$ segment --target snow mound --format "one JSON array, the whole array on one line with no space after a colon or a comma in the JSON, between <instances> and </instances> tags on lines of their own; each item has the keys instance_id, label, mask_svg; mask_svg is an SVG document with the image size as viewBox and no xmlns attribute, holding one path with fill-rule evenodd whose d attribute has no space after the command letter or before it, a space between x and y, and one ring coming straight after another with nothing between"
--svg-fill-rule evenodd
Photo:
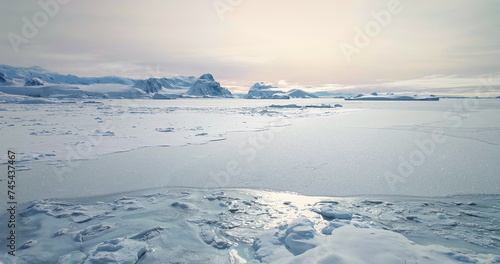
<instances>
[{"instance_id":1,"label":"snow mound","mask_svg":"<svg viewBox=\"0 0 500 264\"><path fill-rule=\"evenodd\" d=\"M339 219L351 220L352 218L352 214L348 211L344 209L340 208L335 205L331 204L330 204L322 206L319 210L315 211L326 218Z\"/></svg>"},{"instance_id":2,"label":"snow mound","mask_svg":"<svg viewBox=\"0 0 500 264\"><path fill-rule=\"evenodd\" d=\"M232 95L230 91L220 86L220 83L216 82L214 78L211 74L204 74L199 77L195 84L187 91L187 95L203 97L211 96L216 97L231 97Z\"/></svg>"},{"instance_id":3,"label":"snow mound","mask_svg":"<svg viewBox=\"0 0 500 264\"><path fill-rule=\"evenodd\" d=\"M137 234L133 235L128 238L141 241L146 241L159 236L161 233L161 231L165 230L165 228L160 226L158 226L156 227L150 228L142 231Z\"/></svg>"},{"instance_id":4,"label":"snow mound","mask_svg":"<svg viewBox=\"0 0 500 264\"><path fill-rule=\"evenodd\" d=\"M438 245L420 245L413 242L401 234L392 231L370 228L361 228L342 222L332 222L325 228L330 230L326 232L322 231L323 235L316 233L313 223L306 218L300 217L290 223L262 233L255 238L253 246L255 250L255 258L262 263L337 263L341 264L362 263L387 263L391 264L408 263L422 263L426 264L437 263L451 264L456 263L498 263L500 257L490 254L475 254L469 250L453 249Z\"/></svg>"},{"instance_id":5,"label":"snow mound","mask_svg":"<svg viewBox=\"0 0 500 264\"><path fill-rule=\"evenodd\" d=\"M348 222L332 221L333 222L329 222L329 224L321 230L321 233L325 235L331 235L335 229L340 228L340 227L348 225Z\"/></svg>"},{"instance_id":6,"label":"snow mound","mask_svg":"<svg viewBox=\"0 0 500 264\"><path fill-rule=\"evenodd\" d=\"M117 206L114 208L120 208L126 211L132 211L137 210L144 209L144 206L139 202L138 202L136 198L122 197L122 198L115 200L114 203Z\"/></svg>"},{"instance_id":7,"label":"snow mound","mask_svg":"<svg viewBox=\"0 0 500 264\"><path fill-rule=\"evenodd\" d=\"M197 229L197 233L201 240L208 245L210 245L215 248L218 249L228 249L232 244L229 240L216 234L215 230L213 228L206 224L202 224L198 230Z\"/></svg>"},{"instance_id":8,"label":"snow mound","mask_svg":"<svg viewBox=\"0 0 500 264\"><path fill-rule=\"evenodd\" d=\"M285 235L284 243L288 250L294 255L299 255L317 246L314 242L316 232L314 228L314 224L308 219L304 217L298 218L291 222L286 230Z\"/></svg>"},{"instance_id":9,"label":"snow mound","mask_svg":"<svg viewBox=\"0 0 500 264\"><path fill-rule=\"evenodd\" d=\"M293 257L285 257L274 263L337 263L341 264L360 263L385 263L389 264L412 263L441 263L445 264L450 263L498 263L499 258L491 255L472 255L468 250L455 250L437 245L422 246L416 244L400 234L393 232L384 230L367 228L358 228L351 226L345 226L334 230L333 235L325 237L319 245L299 256Z\"/></svg>"},{"instance_id":10,"label":"snow mound","mask_svg":"<svg viewBox=\"0 0 500 264\"><path fill-rule=\"evenodd\" d=\"M81 230L75 232L75 236L74 236L73 240L77 242L84 242L98 237L104 234L111 232L115 227L112 225L104 223L99 224L93 225Z\"/></svg>"},{"instance_id":11,"label":"snow mound","mask_svg":"<svg viewBox=\"0 0 500 264\"><path fill-rule=\"evenodd\" d=\"M299 217L287 225L278 226L277 228L260 233L255 239L253 245L255 252L255 258L264 263L275 263L283 258L297 256L302 254L318 246L319 242L316 237L316 232L313 223L308 219L304 217Z\"/></svg>"},{"instance_id":12,"label":"snow mound","mask_svg":"<svg viewBox=\"0 0 500 264\"><path fill-rule=\"evenodd\" d=\"M195 210L197 209L196 206L190 203L184 202L183 202L176 201L171 204L172 208L173 207L185 210Z\"/></svg>"},{"instance_id":13,"label":"snow mound","mask_svg":"<svg viewBox=\"0 0 500 264\"><path fill-rule=\"evenodd\" d=\"M269 107L274 108L301 108L303 107L296 104L279 105L272 104L274 105L270 105Z\"/></svg>"},{"instance_id":14,"label":"snow mound","mask_svg":"<svg viewBox=\"0 0 500 264\"><path fill-rule=\"evenodd\" d=\"M83 264L95 264L108 263L131 264L135 264L148 250L148 244L144 242L128 239L120 238L116 238L101 243L92 248L89 255Z\"/></svg>"},{"instance_id":15,"label":"snow mound","mask_svg":"<svg viewBox=\"0 0 500 264\"><path fill-rule=\"evenodd\" d=\"M39 242L36 240L28 240L28 241L21 245L20 248L21 249L27 249L32 247L36 245Z\"/></svg>"}]
</instances>

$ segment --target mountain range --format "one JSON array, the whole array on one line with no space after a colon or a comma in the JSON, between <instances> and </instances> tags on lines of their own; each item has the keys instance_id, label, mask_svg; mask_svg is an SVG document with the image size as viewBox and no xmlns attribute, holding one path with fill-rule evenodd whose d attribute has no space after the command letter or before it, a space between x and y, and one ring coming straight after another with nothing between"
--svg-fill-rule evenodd
<instances>
[{"instance_id":1,"label":"mountain range","mask_svg":"<svg viewBox=\"0 0 500 264\"><path fill-rule=\"evenodd\" d=\"M217 97L230 98L235 96L229 90L225 88L209 73L204 74L197 78L193 76L177 76L166 78L133 79L129 78L112 76L98 77L81 77L69 74L65 75L49 71L39 66L27 67L16 67L5 65L0 65L0 93L19 95L26 95L34 97L69 98L126 98L133 99L137 98L168 99L199 97ZM302 98L317 98L318 96L298 89L294 89L284 93L276 87L260 82L252 86L243 98L250 99L279 99Z\"/></svg>"}]
</instances>

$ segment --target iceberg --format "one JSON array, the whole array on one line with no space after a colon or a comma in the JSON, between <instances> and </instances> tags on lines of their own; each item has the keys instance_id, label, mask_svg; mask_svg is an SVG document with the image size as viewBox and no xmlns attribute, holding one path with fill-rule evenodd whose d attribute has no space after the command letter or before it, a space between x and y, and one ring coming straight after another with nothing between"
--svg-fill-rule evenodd
<instances>
[{"instance_id":1,"label":"iceberg","mask_svg":"<svg viewBox=\"0 0 500 264\"><path fill-rule=\"evenodd\" d=\"M248 99L289 99L290 97L289 95L284 92L280 90L276 90L277 87L273 87L272 85L267 85L263 82L258 82L260 83L255 83L249 90L247 95L243 98Z\"/></svg>"},{"instance_id":2,"label":"iceberg","mask_svg":"<svg viewBox=\"0 0 500 264\"><path fill-rule=\"evenodd\" d=\"M204 74L198 78L194 85L188 90L186 94L191 96L204 97L232 97L231 92L225 88L221 87L220 83L215 81L214 77L210 74Z\"/></svg>"}]
</instances>

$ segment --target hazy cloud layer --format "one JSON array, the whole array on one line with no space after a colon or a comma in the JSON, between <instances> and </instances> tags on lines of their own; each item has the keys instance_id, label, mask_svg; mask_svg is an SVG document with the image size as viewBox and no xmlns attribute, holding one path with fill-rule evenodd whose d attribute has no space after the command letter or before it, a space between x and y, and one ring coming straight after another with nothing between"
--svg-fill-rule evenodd
<instances>
[{"instance_id":1,"label":"hazy cloud layer","mask_svg":"<svg viewBox=\"0 0 500 264\"><path fill-rule=\"evenodd\" d=\"M54 71L87 76L116 75L138 77L151 75L151 69L160 69L158 75L178 74L197 75L208 72L236 87L244 87L253 82L262 81L307 87L353 87L389 83L407 84L403 80L421 80L424 76L439 75L446 76L455 75L461 78L446 78L453 83L463 78L475 79L477 75L497 72L500 67L500 21L497 14L500 9L500 1L447 0L443 1L376 0L372 1L348 0L333 1L323 0L304 1L286 0L206 0L98 1L94 0L74 1L41 0L37 1L3 1L0 13L0 63L18 66L38 65ZM29 37L22 34L27 20L36 25L37 33ZM12 44L12 33L28 41L17 45L18 54ZM45 21L39 12L54 13ZM471 84L457 83L452 87L463 87ZM345 47L351 47L351 54L346 54ZM391 12L391 7L397 7L398 12ZM48 5L48 12L42 5ZM58 11L52 3L57 3ZM357 40L364 45L356 45Z\"/></svg>"}]
</instances>

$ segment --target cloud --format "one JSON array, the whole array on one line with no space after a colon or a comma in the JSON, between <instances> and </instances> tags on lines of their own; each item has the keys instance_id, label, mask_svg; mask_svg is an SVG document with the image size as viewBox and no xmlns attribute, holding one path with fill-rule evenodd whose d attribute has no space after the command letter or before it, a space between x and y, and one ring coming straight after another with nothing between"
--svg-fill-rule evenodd
<instances>
[{"instance_id":1,"label":"cloud","mask_svg":"<svg viewBox=\"0 0 500 264\"><path fill-rule=\"evenodd\" d=\"M283 87L284 85L284 87L288 86L288 82L287 84L286 80L282 80L278 81L278 86Z\"/></svg>"},{"instance_id":2,"label":"cloud","mask_svg":"<svg viewBox=\"0 0 500 264\"><path fill-rule=\"evenodd\" d=\"M249 83L263 81L291 89L297 87L313 90L324 89L400 89L440 89L473 86L469 80L476 75L493 72L500 68L500 41L498 12L500 1L443 0L430 5L424 2L400 0L404 10L401 14L394 15L378 36L372 37L369 45L353 56L352 64L346 61L339 47L342 42L352 43L356 33L355 28L363 28L374 19L372 13L387 9L388 0L358 1L341 0L337 1L318 0L313 2L281 0L270 1L260 0L245 1L226 14L225 19L221 21L210 0L152 0L145 3L129 0L123 0L119 6L114 1L71 1L60 8L60 12L27 44L22 46L19 54L14 54L5 36L10 32L21 33L22 17L30 18L41 9L37 1L6 1L0 11L0 51L2 63L18 66L30 66L37 65L66 74L85 76L116 75L137 78L150 75L150 69L160 65L163 74L199 75L209 72L221 79L239 83L233 86L244 88ZM449 76L457 73L461 78L425 78L421 76Z\"/></svg>"}]
</instances>

